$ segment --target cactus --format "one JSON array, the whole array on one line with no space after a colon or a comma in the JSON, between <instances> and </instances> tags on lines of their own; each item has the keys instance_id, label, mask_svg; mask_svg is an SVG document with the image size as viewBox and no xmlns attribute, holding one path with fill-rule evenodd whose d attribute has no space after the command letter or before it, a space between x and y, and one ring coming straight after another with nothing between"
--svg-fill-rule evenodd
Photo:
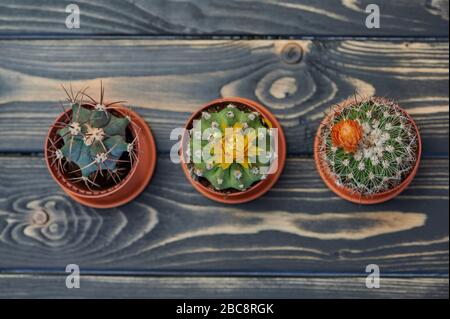
<instances>
[{"instance_id":1,"label":"cactus","mask_svg":"<svg viewBox=\"0 0 450 319\"><path fill-rule=\"evenodd\" d=\"M381 98L366 98L344 107L338 105L331 110L329 121L321 128L320 135L319 155L322 161L327 164L330 175L334 178L337 185L348 189L364 196L368 196L389 190L400 184L413 168L417 160L418 138L416 131L409 118L395 103Z\"/></svg>"},{"instance_id":2,"label":"cactus","mask_svg":"<svg viewBox=\"0 0 450 319\"><path fill-rule=\"evenodd\" d=\"M73 177L67 179L73 182L83 182L89 190L104 187L97 180L104 177L116 184L120 181L124 171L129 169L119 163L125 163L131 166L136 159L135 147L137 136L132 142L127 142L126 130L131 121L130 116L116 116L122 113L114 110L119 102L104 104L104 89L101 84L100 98L98 102L83 91L79 91L74 95L72 88L68 91L63 87L68 97L67 100L72 112L67 114L64 122L54 123L58 127L56 140L50 140L53 161L52 166L57 165L59 171ZM67 166L76 167L70 171L65 170ZM125 153L129 159L122 159ZM83 101L86 96L90 101Z\"/></svg>"},{"instance_id":3,"label":"cactus","mask_svg":"<svg viewBox=\"0 0 450 319\"><path fill-rule=\"evenodd\" d=\"M243 191L257 182L266 178L271 151L270 130L272 124L257 112L253 112L243 107L238 107L233 104L229 104L221 109L203 111L199 122L200 128L194 126L190 131L190 143L186 154L192 161L191 174L194 179L205 178L215 190L222 191L228 190L233 191ZM205 158L202 153L209 143L211 158ZM223 151L215 155L214 147ZM195 148L196 140L200 147ZM227 128L232 134L227 135ZM266 143L261 146L257 143Z\"/></svg>"}]
</instances>

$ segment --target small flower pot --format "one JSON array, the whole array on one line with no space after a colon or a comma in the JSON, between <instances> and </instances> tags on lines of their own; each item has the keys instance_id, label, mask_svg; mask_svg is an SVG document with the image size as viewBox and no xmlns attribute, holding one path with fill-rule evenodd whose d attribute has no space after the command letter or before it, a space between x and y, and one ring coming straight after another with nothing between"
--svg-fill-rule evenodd
<instances>
[{"instance_id":1,"label":"small flower pot","mask_svg":"<svg viewBox=\"0 0 450 319\"><path fill-rule=\"evenodd\" d=\"M235 97L236 98L226 98L214 100L203 106L190 117L185 126L185 130L190 130L193 125L193 121L200 118L203 112L210 110L212 108L225 108L226 105L233 104L247 109L250 111L257 112L264 119L270 121L272 127L278 129L278 136L277 145L278 143L277 157L271 164L278 168L273 173L268 174L266 178L256 182L246 189L239 191L216 190L209 184L203 180L199 180L193 176L191 168L189 168L187 163L183 159L183 155L186 151L183 147L189 137L188 133L184 135L181 142L180 155L182 168L187 178L197 191L209 199L226 204L236 204L248 202L256 199L271 189L278 179L284 167L286 156L286 143L284 134L281 125L273 114L263 106L256 102L247 99Z\"/></svg>"},{"instance_id":2,"label":"small flower pot","mask_svg":"<svg viewBox=\"0 0 450 319\"><path fill-rule=\"evenodd\" d=\"M129 202L139 195L145 188L152 177L156 164L156 149L154 140L151 132L145 121L137 114L133 111L125 107L122 104L114 103L114 112L118 115L124 117L129 117L131 121L127 126L129 138L136 141L135 150L137 158L135 163L118 183L110 187L95 189L89 189L82 184L73 182L62 172L58 169L56 165L52 165L52 154L51 149L54 141L58 138L57 133L58 129L54 124L49 130L45 142L44 150L46 163L49 171L52 177L63 190L67 194L76 201L84 205L95 208L111 208L123 205ZM69 109L58 116L54 123L67 123L69 118L72 114L72 110Z\"/></svg>"},{"instance_id":3,"label":"small flower pot","mask_svg":"<svg viewBox=\"0 0 450 319\"><path fill-rule=\"evenodd\" d=\"M410 184L417 172L420 163L422 147L421 140L418 128L414 121L407 112L394 103L382 98L373 97L369 99L362 99L350 98L335 107L335 109L326 115L319 127L315 138L314 147L314 155L316 167L325 184L336 194L349 201L358 204L376 204L388 201L398 195ZM410 126L410 131L415 133L416 139L415 162L411 167L408 172L404 175L399 183L393 187L377 193L369 194L364 194L360 192L356 192L348 187L338 182L330 167L329 163L325 160L323 154L325 147L323 136L323 132L329 128L331 122L334 114L339 114L351 106L361 102L363 100L371 100L380 103L390 104L397 112L406 118Z\"/></svg>"}]
</instances>

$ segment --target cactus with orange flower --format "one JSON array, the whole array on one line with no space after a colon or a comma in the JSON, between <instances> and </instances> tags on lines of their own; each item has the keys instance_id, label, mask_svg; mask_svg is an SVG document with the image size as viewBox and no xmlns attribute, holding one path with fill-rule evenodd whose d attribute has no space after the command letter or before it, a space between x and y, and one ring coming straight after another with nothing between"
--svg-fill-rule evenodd
<instances>
[{"instance_id":1,"label":"cactus with orange flower","mask_svg":"<svg viewBox=\"0 0 450 319\"><path fill-rule=\"evenodd\" d=\"M205 178L214 189L220 191L230 190L241 191L247 189L257 182L266 178L270 163L270 159L276 156L271 141L271 124L261 114L237 106L233 104L229 104L219 110L207 110L201 113L201 118L194 122L193 127L190 131L190 142L186 154L191 163L191 175L195 179Z\"/></svg>"},{"instance_id":2,"label":"cactus with orange flower","mask_svg":"<svg viewBox=\"0 0 450 319\"><path fill-rule=\"evenodd\" d=\"M321 141L319 147L319 155L329 168L329 172L337 184L365 196L375 194L389 190L400 184L413 168L417 159L418 137L412 124L404 112L393 102L379 98L366 98L342 107L338 105L332 108L329 121L321 130Z\"/></svg>"}]
</instances>

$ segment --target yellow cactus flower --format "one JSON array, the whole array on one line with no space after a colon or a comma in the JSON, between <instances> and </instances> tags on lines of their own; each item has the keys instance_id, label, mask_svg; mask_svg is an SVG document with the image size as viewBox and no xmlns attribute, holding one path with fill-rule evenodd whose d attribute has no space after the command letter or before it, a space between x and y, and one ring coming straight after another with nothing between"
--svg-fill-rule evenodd
<instances>
[{"instance_id":1,"label":"yellow cactus flower","mask_svg":"<svg viewBox=\"0 0 450 319\"><path fill-rule=\"evenodd\" d=\"M214 145L213 149L222 149L222 157L217 161L216 157L216 163L220 164L220 167L225 170L233 163L238 163L245 168L251 167L250 158L257 156L261 153L261 149L256 146L254 142L257 138L257 136L254 131L248 132L246 134L242 131L243 125L240 123L235 123L232 129L233 130L232 134L225 134L220 141L219 141Z\"/></svg>"}]
</instances>

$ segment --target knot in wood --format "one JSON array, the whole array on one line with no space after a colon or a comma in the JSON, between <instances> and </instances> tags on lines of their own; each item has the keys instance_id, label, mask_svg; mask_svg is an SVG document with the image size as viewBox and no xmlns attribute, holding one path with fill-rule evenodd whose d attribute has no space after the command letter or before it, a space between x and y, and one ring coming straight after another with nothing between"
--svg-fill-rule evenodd
<instances>
[{"instance_id":1,"label":"knot in wood","mask_svg":"<svg viewBox=\"0 0 450 319\"><path fill-rule=\"evenodd\" d=\"M296 64L300 62L303 56L303 50L301 46L295 43L288 43L283 49L281 55L282 61L288 64Z\"/></svg>"},{"instance_id":2,"label":"knot in wood","mask_svg":"<svg viewBox=\"0 0 450 319\"><path fill-rule=\"evenodd\" d=\"M48 213L43 210L38 210L34 212L32 216L32 222L37 225L44 225L48 222L49 218Z\"/></svg>"}]
</instances>

